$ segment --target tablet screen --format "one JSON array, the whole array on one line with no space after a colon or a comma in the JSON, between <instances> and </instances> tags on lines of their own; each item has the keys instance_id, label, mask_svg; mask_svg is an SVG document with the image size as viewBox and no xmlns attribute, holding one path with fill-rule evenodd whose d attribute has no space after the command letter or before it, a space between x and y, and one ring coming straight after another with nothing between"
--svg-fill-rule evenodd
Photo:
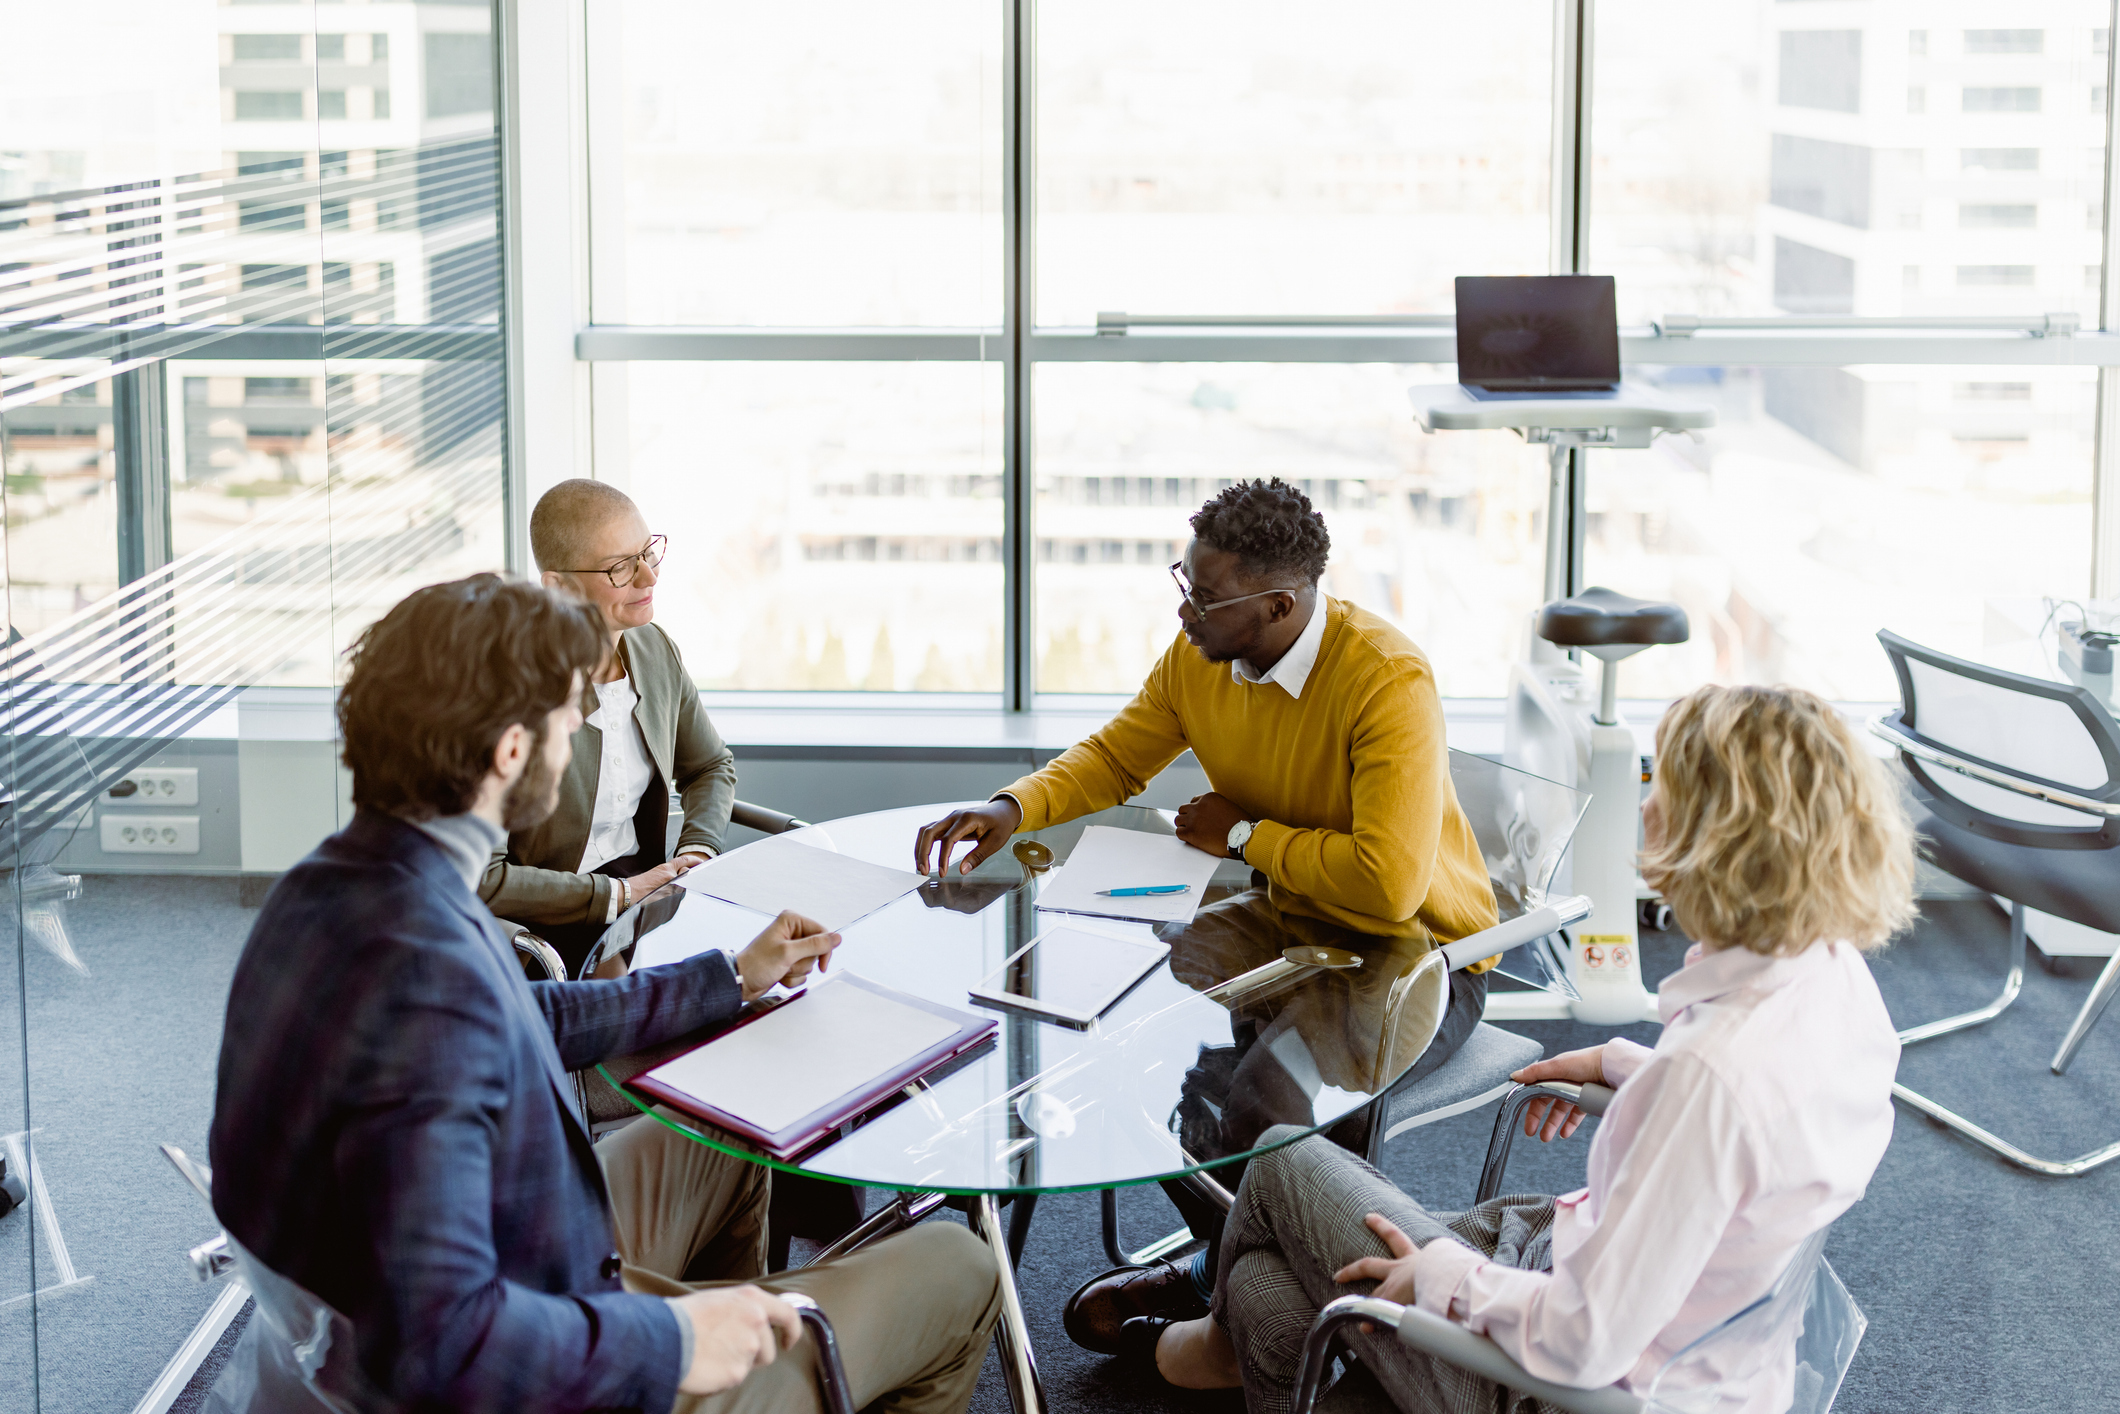
<instances>
[{"instance_id":1,"label":"tablet screen","mask_svg":"<svg viewBox=\"0 0 2120 1414\"><path fill-rule=\"evenodd\" d=\"M1164 959L1168 946L1146 938L1134 938L1069 922L1047 930L974 989L975 995L1023 1003L1027 1008L1086 1019L1095 1017Z\"/></svg>"}]
</instances>

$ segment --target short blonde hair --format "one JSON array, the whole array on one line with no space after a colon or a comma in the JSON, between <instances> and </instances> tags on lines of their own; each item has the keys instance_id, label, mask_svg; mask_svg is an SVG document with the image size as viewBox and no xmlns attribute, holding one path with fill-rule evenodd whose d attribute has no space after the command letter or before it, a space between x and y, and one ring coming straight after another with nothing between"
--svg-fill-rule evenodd
<instances>
[{"instance_id":1,"label":"short blonde hair","mask_svg":"<svg viewBox=\"0 0 2120 1414\"><path fill-rule=\"evenodd\" d=\"M1655 777L1661 835L1640 861L1644 880L1670 903L1683 930L1712 947L1740 946L1767 955L1797 955L1816 942L1841 940L1869 950L1914 920L1912 827L1894 782L1830 705L1814 694L1789 687L1708 687L1696 690L1673 705L1658 726Z\"/></svg>"}]
</instances>

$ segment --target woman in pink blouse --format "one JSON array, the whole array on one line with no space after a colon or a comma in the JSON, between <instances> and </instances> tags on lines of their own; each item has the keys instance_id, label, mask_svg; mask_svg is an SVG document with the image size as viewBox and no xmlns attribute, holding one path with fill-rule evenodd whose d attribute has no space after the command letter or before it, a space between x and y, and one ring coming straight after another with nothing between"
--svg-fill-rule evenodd
<instances>
[{"instance_id":1,"label":"woman in pink blouse","mask_svg":"<svg viewBox=\"0 0 2120 1414\"><path fill-rule=\"evenodd\" d=\"M1443 1315L1489 1337L1535 1376L1577 1388L1648 1379L1674 1352L1764 1294L1803 1241L1859 1200L1892 1135L1896 1033L1862 955L1912 921L1913 836L1892 781L1827 703L1797 689L1704 687L1675 704L1659 726L1656 787L1645 809L1643 872L1698 943L1658 990L1663 1032L1653 1050L1623 1039L1537 1062L1516 1079L1603 1083L1618 1091L1590 1145L1586 1188L1558 1197L1500 1197L1461 1214L1430 1213L1346 1152L1313 1137L1252 1163L1225 1232L1212 1316L1127 1332L1170 1382L1192 1388L1244 1388L1251 1411L1285 1410L1304 1336L1317 1309L1337 1296L1364 1291ZM1379 1334L1354 1337L1364 1365L1400 1409L1448 1412L1536 1406ZM1527 1131L1548 1140L1574 1133L1583 1116L1570 1105L1540 1101L1527 1109ZM1746 1411L1785 1408L1789 1370L1750 1394Z\"/></svg>"}]
</instances>

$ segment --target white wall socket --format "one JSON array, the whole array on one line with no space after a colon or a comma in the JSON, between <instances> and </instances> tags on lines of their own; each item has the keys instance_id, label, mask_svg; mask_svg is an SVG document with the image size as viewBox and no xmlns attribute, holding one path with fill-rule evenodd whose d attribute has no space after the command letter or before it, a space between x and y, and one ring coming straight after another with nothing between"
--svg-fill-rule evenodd
<instances>
[{"instance_id":1,"label":"white wall socket","mask_svg":"<svg viewBox=\"0 0 2120 1414\"><path fill-rule=\"evenodd\" d=\"M198 854L200 849L199 821L197 816L133 814L116 814L105 812L99 818L101 849L107 853Z\"/></svg>"},{"instance_id":2,"label":"white wall socket","mask_svg":"<svg viewBox=\"0 0 2120 1414\"><path fill-rule=\"evenodd\" d=\"M199 803L197 767L142 767L129 772L102 796L103 804L126 806L195 806ZM124 788L128 782L133 788L129 791Z\"/></svg>"}]
</instances>

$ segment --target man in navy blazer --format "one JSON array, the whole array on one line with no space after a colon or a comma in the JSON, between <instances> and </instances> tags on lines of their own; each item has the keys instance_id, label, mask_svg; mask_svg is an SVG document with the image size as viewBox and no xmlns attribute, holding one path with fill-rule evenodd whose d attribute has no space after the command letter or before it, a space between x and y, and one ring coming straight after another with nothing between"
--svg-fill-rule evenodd
<instances>
[{"instance_id":1,"label":"man in navy blazer","mask_svg":"<svg viewBox=\"0 0 2120 1414\"><path fill-rule=\"evenodd\" d=\"M758 1284L685 1285L680 1279L741 1210L761 1208L765 1174L644 1121L593 1147L566 1071L649 1048L731 1015L747 1000L826 963L838 937L786 913L733 960L719 950L608 982L527 983L499 926L473 892L493 847L550 811L580 712L581 685L608 648L594 611L550 591L485 576L417 591L361 636L338 709L357 813L277 884L254 926L231 986L211 1141L215 1210L251 1254L341 1312L356 1333L351 1358L331 1351L327 1381L368 1407L502 1411L811 1409L820 1403L814 1363L794 1312L770 1290L803 1290L833 1319L858 1401L927 1414L955 1414L967 1404L1000 1303L994 1258L964 1228L931 1224L851 1257Z\"/></svg>"}]
</instances>

